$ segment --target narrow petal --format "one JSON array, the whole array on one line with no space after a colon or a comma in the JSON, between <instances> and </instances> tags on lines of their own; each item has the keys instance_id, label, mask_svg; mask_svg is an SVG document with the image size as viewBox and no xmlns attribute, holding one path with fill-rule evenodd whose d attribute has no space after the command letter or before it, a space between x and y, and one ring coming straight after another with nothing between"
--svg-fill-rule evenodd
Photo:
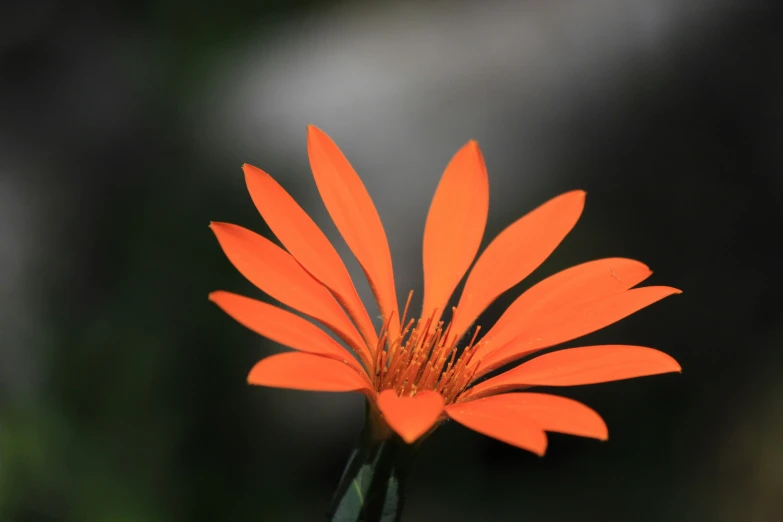
<instances>
[{"instance_id":1,"label":"narrow petal","mask_svg":"<svg viewBox=\"0 0 783 522\"><path fill-rule=\"evenodd\" d=\"M560 350L539 356L495 377L489 379L473 387L463 396L466 400L491 394L495 394L521 387L538 386L570 386L592 384L681 371L681 367L672 357L655 349L637 346L615 345L600 345Z\"/></svg>"},{"instance_id":2,"label":"narrow petal","mask_svg":"<svg viewBox=\"0 0 783 522\"><path fill-rule=\"evenodd\" d=\"M291 352L273 355L261 360L253 367L248 376L248 383L254 385L312 391L344 392L353 391L358 391L368 394L373 394L372 387L365 375L359 373L348 365L333 359L311 354L298 352Z\"/></svg>"},{"instance_id":3,"label":"narrow petal","mask_svg":"<svg viewBox=\"0 0 783 522\"><path fill-rule=\"evenodd\" d=\"M592 302L584 303L555 313L535 324L530 324L524 331L503 347L496 349L484 358L475 376L477 378L507 363L539 350L572 340L604 328L668 296L681 293L678 289L660 286L653 286L633 289Z\"/></svg>"},{"instance_id":4,"label":"narrow petal","mask_svg":"<svg viewBox=\"0 0 783 522\"><path fill-rule=\"evenodd\" d=\"M452 404L446 407L446 412L449 417L459 423L473 430L506 443L532 452L540 456L544 455L547 445L547 437L542 427L529 416L515 411L504 404L481 399L474 401Z\"/></svg>"},{"instance_id":5,"label":"narrow petal","mask_svg":"<svg viewBox=\"0 0 783 522\"><path fill-rule=\"evenodd\" d=\"M469 275L459 302L455 318L452 324L452 332L461 336L484 310L502 293L521 281L546 260L577 222L584 207L585 193L581 191L573 191L557 197L545 203L510 225L497 236L480 256Z\"/></svg>"},{"instance_id":6,"label":"narrow petal","mask_svg":"<svg viewBox=\"0 0 783 522\"><path fill-rule=\"evenodd\" d=\"M327 288L310 275L291 255L265 238L239 226L225 223L212 223L211 227L226 255L239 272L257 287L279 301L321 322L332 330L359 354L368 365L372 360L367 347L356 329Z\"/></svg>"},{"instance_id":7,"label":"narrow petal","mask_svg":"<svg viewBox=\"0 0 783 522\"><path fill-rule=\"evenodd\" d=\"M249 193L256 207L274 234L295 259L312 275L324 285L329 288L357 326L367 344L373 348L377 343L377 336L368 312L361 301L346 267L334 247L321 230L309 216L275 180L265 172L246 163L243 168Z\"/></svg>"},{"instance_id":8,"label":"narrow petal","mask_svg":"<svg viewBox=\"0 0 783 522\"><path fill-rule=\"evenodd\" d=\"M422 316L427 318L437 310L432 323L437 322L455 288L474 260L483 236L488 214L489 188L485 164L477 142L471 141L458 151L447 166L438 186L430 208L425 228L423 248L424 292Z\"/></svg>"},{"instance_id":9,"label":"narrow petal","mask_svg":"<svg viewBox=\"0 0 783 522\"><path fill-rule=\"evenodd\" d=\"M414 442L432 428L438 420L444 408L444 398L439 393L432 391L426 391L418 393L411 397L398 397L395 390L388 389L380 393L378 397L378 406L388 424L408 445Z\"/></svg>"},{"instance_id":10,"label":"narrow petal","mask_svg":"<svg viewBox=\"0 0 783 522\"><path fill-rule=\"evenodd\" d=\"M340 345L320 328L306 320L292 313L269 304L229 292L217 291L209 294L209 299L216 304L231 317L247 328L271 340L299 351L312 353L339 360L360 372L366 372L350 352Z\"/></svg>"},{"instance_id":11,"label":"narrow petal","mask_svg":"<svg viewBox=\"0 0 783 522\"><path fill-rule=\"evenodd\" d=\"M397 309L397 301L390 250L382 223L374 205L361 180L335 143L321 130L311 125L308 129L308 153L313 174L320 194L333 221L364 270L377 301L382 315L386 319L393 315L390 326L390 336L394 339L399 333L399 319Z\"/></svg>"},{"instance_id":12,"label":"narrow petal","mask_svg":"<svg viewBox=\"0 0 783 522\"><path fill-rule=\"evenodd\" d=\"M506 409L509 413L520 414L532 420L545 431L557 432L603 440L608 439L608 430L604 421L598 413L585 405L572 399L546 394L524 392L526 393L511 393L487 397L476 401L494 407Z\"/></svg>"},{"instance_id":13,"label":"narrow petal","mask_svg":"<svg viewBox=\"0 0 783 522\"><path fill-rule=\"evenodd\" d=\"M641 262L622 258L608 258L581 264L567 269L547 278L530 288L515 300L482 339L482 344L477 348L476 357L481 358L496 348L500 348L529 328L561 310L620 293L636 285L651 275L650 269Z\"/></svg>"}]
</instances>

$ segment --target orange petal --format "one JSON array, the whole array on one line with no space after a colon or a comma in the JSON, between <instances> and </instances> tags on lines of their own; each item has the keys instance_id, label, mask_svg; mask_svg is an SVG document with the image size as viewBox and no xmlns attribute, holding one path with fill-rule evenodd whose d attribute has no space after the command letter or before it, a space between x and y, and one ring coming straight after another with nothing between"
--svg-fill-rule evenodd
<instances>
[{"instance_id":1,"label":"orange petal","mask_svg":"<svg viewBox=\"0 0 783 522\"><path fill-rule=\"evenodd\" d=\"M432 313L437 310L432 322L436 324L455 288L474 260L483 236L488 214L489 188L485 164L477 143L471 140L457 152L446 168L431 204L425 228L423 247L424 293L422 317L429 318Z\"/></svg>"},{"instance_id":2,"label":"orange petal","mask_svg":"<svg viewBox=\"0 0 783 522\"><path fill-rule=\"evenodd\" d=\"M320 194L333 221L364 270L383 316L385 320L393 314L389 329L390 338L396 338L399 333L399 318L391 255L384 229L379 216L371 199L359 177L335 143L322 131L311 124L308 128L308 153L313 174Z\"/></svg>"},{"instance_id":3,"label":"orange petal","mask_svg":"<svg viewBox=\"0 0 783 522\"><path fill-rule=\"evenodd\" d=\"M377 343L377 336L371 320L359 297L349 274L338 253L319 227L282 187L265 172L246 163L243 168L248 189L254 204L274 234L297 261L312 275L328 288L329 288L357 326L367 344L373 348Z\"/></svg>"},{"instance_id":4,"label":"orange petal","mask_svg":"<svg viewBox=\"0 0 783 522\"><path fill-rule=\"evenodd\" d=\"M473 430L506 443L532 452L540 456L544 455L547 445L547 437L542 427L529 416L516 412L505 404L484 399L474 401L452 404L446 407L446 412L449 417L459 423Z\"/></svg>"},{"instance_id":5,"label":"orange petal","mask_svg":"<svg viewBox=\"0 0 783 522\"><path fill-rule=\"evenodd\" d=\"M365 371L354 356L321 329L308 321L292 313L266 303L225 291L217 291L209 294L209 299L216 304L226 313L241 324L253 331L271 340L299 351L312 353L340 360L360 372Z\"/></svg>"},{"instance_id":6,"label":"orange petal","mask_svg":"<svg viewBox=\"0 0 783 522\"><path fill-rule=\"evenodd\" d=\"M532 272L551 254L577 222L584 207L585 193L581 191L572 191L559 196L545 203L510 225L494 239L480 256L468 277L452 325L452 332L459 336L463 334L483 311L502 293L518 283Z\"/></svg>"},{"instance_id":7,"label":"orange petal","mask_svg":"<svg viewBox=\"0 0 783 522\"><path fill-rule=\"evenodd\" d=\"M373 392L372 387L366 377L347 365L337 360L316 355L298 352L289 352L270 356L258 362L251 370L248 376L248 384L311 391L323 391L336 392L359 391L369 394Z\"/></svg>"},{"instance_id":8,"label":"orange petal","mask_svg":"<svg viewBox=\"0 0 783 522\"><path fill-rule=\"evenodd\" d=\"M476 401L486 404L490 404L494 407L503 408L514 415L520 414L532 420L544 430L604 440L608 439L608 430L604 421L597 412L583 404L571 399L547 394L527 393L513 393L490 396Z\"/></svg>"},{"instance_id":9,"label":"orange petal","mask_svg":"<svg viewBox=\"0 0 783 522\"><path fill-rule=\"evenodd\" d=\"M547 278L530 288L516 299L493 326L484 336L475 356L481 358L495 349L502 347L525 330L561 310L623 292L644 280L652 273L646 265L637 261L621 258L608 258L581 264L567 269Z\"/></svg>"},{"instance_id":10,"label":"orange petal","mask_svg":"<svg viewBox=\"0 0 783 522\"><path fill-rule=\"evenodd\" d=\"M651 348L621 345L600 345L560 350L539 356L517 367L485 381L471 388L463 397L467 399L503 392L515 388L539 385L546 386L570 386L600 383L658 374L681 371L680 365L669 355Z\"/></svg>"},{"instance_id":11,"label":"orange petal","mask_svg":"<svg viewBox=\"0 0 783 522\"><path fill-rule=\"evenodd\" d=\"M225 223L212 223L211 227L226 255L239 272L257 287L279 301L321 322L331 329L360 355L369 367L372 359L367 348L358 332L328 290L308 273L292 256L265 238L239 226Z\"/></svg>"},{"instance_id":12,"label":"orange petal","mask_svg":"<svg viewBox=\"0 0 783 522\"><path fill-rule=\"evenodd\" d=\"M595 301L585 303L554 313L536 324L532 324L505 346L493 351L483 359L475 377L475 379L507 363L536 351L578 338L606 327L668 296L681 293L678 289L660 286L652 286L633 289Z\"/></svg>"},{"instance_id":13,"label":"orange petal","mask_svg":"<svg viewBox=\"0 0 783 522\"><path fill-rule=\"evenodd\" d=\"M378 395L378 406L388 424L395 432L399 434L406 443L411 444L428 431L438 420L444 408L444 397L435 391L426 391L420 392L411 397L398 397L395 390L387 389Z\"/></svg>"}]
</instances>

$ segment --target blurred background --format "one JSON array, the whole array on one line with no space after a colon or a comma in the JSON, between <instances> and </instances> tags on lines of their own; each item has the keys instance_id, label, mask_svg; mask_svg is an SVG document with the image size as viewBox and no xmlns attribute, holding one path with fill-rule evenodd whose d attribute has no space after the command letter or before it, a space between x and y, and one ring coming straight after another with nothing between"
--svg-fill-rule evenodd
<instances>
[{"instance_id":1,"label":"blurred background","mask_svg":"<svg viewBox=\"0 0 783 522\"><path fill-rule=\"evenodd\" d=\"M656 272L648 282L683 288L683 293L571 345L606 343L640 344L659 348L681 361L684 373L559 391L594 407L608 421L611 437L607 443L553 434L545 459L447 423L425 444L408 493L405 521L783 521L783 345L780 261L783 182L783 19L771 0L385 1L224 0L207 6L175 1L103 2L29 0L0 6L0 522L318 521L323 515L364 418L359 396L250 388L244 379L257 359L283 349L242 328L207 301L208 291L226 289L269 300L234 271L206 226L211 220L234 222L268 235L244 187L241 165L247 161L273 174L328 232L358 280L360 274L318 198L306 160L306 124L315 123L334 138L362 176L387 228L400 293L421 289L421 239L429 201L449 157L471 137L481 144L491 180L491 208L485 243L510 222L556 194L579 187L589 193L583 219L546 264L487 311L479 322L488 326L522 289L571 264L613 255L641 259Z\"/></svg>"}]
</instances>

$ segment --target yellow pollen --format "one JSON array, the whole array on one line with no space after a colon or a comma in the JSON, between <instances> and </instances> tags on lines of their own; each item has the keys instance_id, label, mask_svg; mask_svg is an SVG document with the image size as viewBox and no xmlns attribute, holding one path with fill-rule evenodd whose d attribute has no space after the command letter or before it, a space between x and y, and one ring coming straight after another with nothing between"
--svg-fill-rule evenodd
<instances>
[{"instance_id":1,"label":"yellow pollen","mask_svg":"<svg viewBox=\"0 0 783 522\"><path fill-rule=\"evenodd\" d=\"M433 390L443 395L447 404L453 402L469 385L480 361L471 364L478 345L476 341L480 327L477 327L471 340L460 353L456 336L450 334L451 324L445 325L443 321L433 324L433 319L437 311L427 318L406 320L413 292L410 292L401 318L402 330L399 336L393 339L388 338L388 328L391 316L384 322L375 351L375 371L374 380L378 391L393 389L400 396L414 396L418 391Z\"/></svg>"}]
</instances>

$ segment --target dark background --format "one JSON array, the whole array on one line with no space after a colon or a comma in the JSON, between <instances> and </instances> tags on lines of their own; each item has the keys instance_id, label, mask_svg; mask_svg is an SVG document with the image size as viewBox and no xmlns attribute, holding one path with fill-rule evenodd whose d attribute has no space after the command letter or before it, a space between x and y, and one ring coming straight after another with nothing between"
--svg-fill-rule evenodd
<instances>
[{"instance_id":1,"label":"dark background","mask_svg":"<svg viewBox=\"0 0 783 522\"><path fill-rule=\"evenodd\" d=\"M384 2L224 1L205 6L175 1L104 3L33 0L0 6L0 522L320 521L362 421L362 401L356 396L251 388L244 381L256 359L282 349L245 330L206 301L207 292L221 288L259 296L229 265L207 227L210 220L235 222L267 234L243 186L242 162L259 165L283 183L350 258L320 203L307 166L305 125L313 122L332 136L361 173L387 227L400 292L420 288L421 237L429 199L449 158L469 138L479 139L487 162L493 194L486 240L532 207L563 191L581 187L589 193L584 218L549 261L488 311L480 322L488 326L520 290L566 266L599 257L624 256L642 260L656 271L649 283L672 285L685 291L574 345L608 342L655 346L678 359L684 373L560 391L599 410L611 429L608 443L553 434L543 459L448 423L426 442L410 488L406 520L643 521L783 521L783 345L780 261L783 148L783 23L774 2L611 0L584 1Z\"/></svg>"}]
</instances>

